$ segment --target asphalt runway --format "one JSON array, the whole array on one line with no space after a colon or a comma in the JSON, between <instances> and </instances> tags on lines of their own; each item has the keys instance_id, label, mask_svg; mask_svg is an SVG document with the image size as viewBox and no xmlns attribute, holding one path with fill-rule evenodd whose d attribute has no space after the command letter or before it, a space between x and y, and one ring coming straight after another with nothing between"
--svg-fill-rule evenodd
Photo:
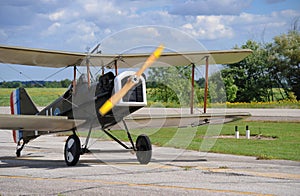
<instances>
[{"instance_id":1,"label":"asphalt runway","mask_svg":"<svg viewBox=\"0 0 300 196\"><path fill-rule=\"evenodd\" d=\"M63 154L64 143L67 137L43 136L29 143L24 150L20 158L15 158L15 145L12 140L10 131L1 131L0 144L0 195L7 195L109 195L206 195L298 195L300 191L300 162L273 160L257 160L253 157L226 155L183 150L171 148L162 148L154 147L152 162L147 165L140 165L132 153L110 153L110 149L119 149L119 145L109 141L92 141L92 148L100 148L104 153L94 153L82 155L78 165L74 167L69 167L65 165Z\"/></svg>"},{"instance_id":2,"label":"asphalt runway","mask_svg":"<svg viewBox=\"0 0 300 196\"><path fill-rule=\"evenodd\" d=\"M79 163L74 167L65 166L63 151L67 136L60 137L51 135L42 136L26 145L20 158L15 158L15 151L16 147L12 139L11 131L0 130L0 195L300 195L300 162L279 160L258 160L254 157L227 155L183 150L172 148L154 146L152 161L147 165L139 165L135 155L130 153L112 153L111 150L122 149L115 142L92 139L90 149L100 149L103 153L92 153L81 156ZM298 114L296 110L295 118Z\"/></svg>"}]
</instances>

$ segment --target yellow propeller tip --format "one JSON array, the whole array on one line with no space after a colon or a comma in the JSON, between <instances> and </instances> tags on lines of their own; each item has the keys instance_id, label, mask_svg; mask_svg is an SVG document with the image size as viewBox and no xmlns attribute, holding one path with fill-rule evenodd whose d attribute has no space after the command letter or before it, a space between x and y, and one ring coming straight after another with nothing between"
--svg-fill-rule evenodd
<instances>
[{"instance_id":1,"label":"yellow propeller tip","mask_svg":"<svg viewBox=\"0 0 300 196\"><path fill-rule=\"evenodd\" d=\"M162 53L163 49L164 49L164 45L160 44L162 45L158 45L160 46L154 51L153 55L157 58L159 58Z\"/></svg>"},{"instance_id":2,"label":"yellow propeller tip","mask_svg":"<svg viewBox=\"0 0 300 196\"><path fill-rule=\"evenodd\" d=\"M109 112L113 107L113 105L111 101L109 100L107 100L101 107L99 110L100 114L103 116Z\"/></svg>"}]
</instances>

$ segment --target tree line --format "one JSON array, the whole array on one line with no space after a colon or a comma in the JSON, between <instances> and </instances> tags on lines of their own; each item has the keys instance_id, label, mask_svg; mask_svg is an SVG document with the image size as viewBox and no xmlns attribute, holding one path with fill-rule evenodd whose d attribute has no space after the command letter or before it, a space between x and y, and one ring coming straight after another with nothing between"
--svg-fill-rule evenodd
<instances>
[{"instance_id":1,"label":"tree line","mask_svg":"<svg viewBox=\"0 0 300 196\"><path fill-rule=\"evenodd\" d=\"M249 56L240 62L235 64L225 65L221 73L225 86L228 101L235 102L247 102L256 101L258 102L275 101L275 94L274 89L278 89L282 99L295 99L300 100L300 35L299 31L293 30L285 34L274 37L273 42L269 43L261 43L249 40L240 48L248 48L253 50L253 54Z\"/></svg>"},{"instance_id":2,"label":"tree line","mask_svg":"<svg viewBox=\"0 0 300 196\"><path fill-rule=\"evenodd\" d=\"M66 88L71 84L71 80L67 79L63 79L65 80L57 81L6 81L0 82L0 88L17 88L21 87L28 88L45 88L43 87L50 88Z\"/></svg>"}]
</instances>

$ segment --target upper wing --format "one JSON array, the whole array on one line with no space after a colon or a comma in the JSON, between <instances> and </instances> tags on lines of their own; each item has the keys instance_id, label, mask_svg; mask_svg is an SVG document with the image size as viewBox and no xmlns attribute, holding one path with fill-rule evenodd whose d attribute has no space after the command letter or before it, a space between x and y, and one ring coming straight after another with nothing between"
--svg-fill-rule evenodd
<instances>
[{"instance_id":1,"label":"upper wing","mask_svg":"<svg viewBox=\"0 0 300 196\"><path fill-rule=\"evenodd\" d=\"M174 53L165 53L161 54L160 58L151 66L154 67L175 66L184 66L188 65L192 63L196 65L203 65L207 62L205 57L208 57L209 64L230 64L238 62L242 60L252 53L252 50L246 49L239 50L231 50L209 51L190 52ZM99 55L92 55L90 59L93 65L98 65L105 62L109 62L114 63L114 59L118 60L117 63L118 67L125 68L142 65L146 60L149 56L149 54L123 54L114 57L112 61L104 61L109 56L104 57Z\"/></svg>"},{"instance_id":2,"label":"upper wing","mask_svg":"<svg viewBox=\"0 0 300 196\"><path fill-rule=\"evenodd\" d=\"M29 131L35 130L42 131L56 132L61 131L65 131L73 129L73 128L82 124L86 121L84 120L77 120L67 119L67 117L61 116L49 116L27 115L18 115L0 114L0 129L16 130Z\"/></svg>"},{"instance_id":3,"label":"upper wing","mask_svg":"<svg viewBox=\"0 0 300 196\"><path fill-rule=\"evenodd\" d=\"M0 44L0 62L3 63L15 64L28 65L38 66L53 67L65 67L69 65L73 66L74 65L80 64L83 59L85 58L86 54L82 53L65 52L59 51L48 50L28 48L21 47L5 46L1 46Z\"/></svg>"},{"instance_id":4,"label":"upper wing","mask_svg":"<svg viewBox=\"0 0 300 196\"><path fill-rule=\"evenodd\" d=\"M0 44L0 63L5 63L27 65L50 67L60 67L80 65L87 56L87 54L83 53L68 52L49 50L26 48L22 47L2 46ZM193 63L197 65L205 64L205 57L209 56L209 64L226 64L235 63L240 61L252 53L252 50L246 49L240 50L211 51L209 51L174 53L163 53L158 62L153 65L156 66L164 66L168 65L177 66L184 66ZM117 64L119 68L127 68L140 65L149 57L149 54L143 54L96 54L92 54L88 56L91 63L95 66L109 66L114 64L115 60L117 60Z\"/></svg>"}]
</instances>

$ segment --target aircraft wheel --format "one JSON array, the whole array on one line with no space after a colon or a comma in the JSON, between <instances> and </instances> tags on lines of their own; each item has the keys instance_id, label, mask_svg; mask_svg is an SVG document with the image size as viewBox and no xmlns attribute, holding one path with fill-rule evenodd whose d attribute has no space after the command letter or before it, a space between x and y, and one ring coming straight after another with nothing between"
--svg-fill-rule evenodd
<instances>
[{"instance_id":1,"label":"aircraft wheel","mask_svg":"<svg viewBox=\"0 0 300 196\"><path fill-rule=\"evenodd\" d=\"M68 166L75 166L77 163L80 157L81 152L81 148L80 141L77 135L74 134L74 135L69 136L65 144L64 153L65 161Z\"/></svg>"},{"instance_id":2,"label":"aircraft wheel","mask_svg":"<svg viewBox=\"0 0 300 196\"><path fill-rule=\"evenodd\" d=\"M139 135L136 141L136 147L137 151L136 154L137 158L141 165L142 164L148 164L150 162L152 154L152 147L151 142L148 136L146 135Z\"/></svg>"}]
</instances>

